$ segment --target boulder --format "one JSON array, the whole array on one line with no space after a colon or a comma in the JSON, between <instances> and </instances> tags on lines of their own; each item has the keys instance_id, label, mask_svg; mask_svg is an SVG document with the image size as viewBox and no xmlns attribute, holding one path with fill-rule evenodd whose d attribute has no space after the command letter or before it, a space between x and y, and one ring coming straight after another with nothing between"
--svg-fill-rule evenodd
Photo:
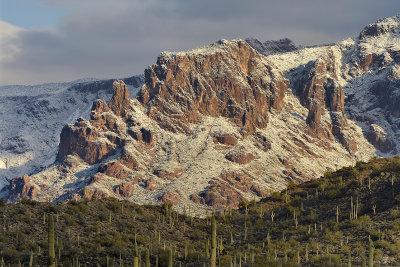
<instances>
[{"instance_id":1,"label":"boulder","mask_svg":"<svg viewBox=\"0 0 400 267\"><path fill-rule=\"evenodd\" d=\"M215 142L226 145L231 146L235 146L237 144L237 140L234 135L226 133L222 133L214 135L214 142Z\"/></svg>"},{"instance_id":2,"label":"boulder","mask_svg":"<svg viewBox=\"0 0 400 267\"><path fill-rule=\"evenodd\" d=\"M123 183L117 186L116 186L114 190L116 194L118 194L125 198L128 198L133 195L134 189L134 184L130 183Z\"/></svg>"},{"instance_id":3,"label":"boulder","mask_svg":"<svg viewBox=\"0 0 400 267\"><path fill-rule=\"evenodd\" d=\"M101 164L98 169L99 172L103 173L108 176L116 178L123 180L127 179L130 173L119 161L112 161L114 162L109 162Z\"/></svg>"},{"instance_id":4,"label":"boulder","mask_svg":"<svg viewBox=\"0 0 400 267\"><path fill-rule=\"evenodd\" d=\"M180 201L180 197L178 192L174 190L170 191L168 191L163 194L160 200L160 201L164 203L168 203L174 205L178 204Z\"/></svg>"},{"instance_id":5,"label":"boulder","mask_svg":"<svg viewBox=\"0 0 400 267\"><path fill-rule=\"evenodd\" d=\"M9 189L9 199L12 203L20 199L26 198L30 198L30 199L34 198L39 194L38 190L35 186L30 184L30 180L29 176L26 174L22 177L17 177L13 178L10 182Z\"/></svg>"},{"instance_id":6,"label":"boulder","mask_svg":"<svg viewBox=\"0 0 400 267\"><path fill-rule=\"evenodd\" d=\"M255 159L255 156L252 154L245 151L244 148L239 148L228 152L224 157L230 161L240 164L246 164L250 162Z\"/></svg>"},{"instance_id":7,"label":"boulder","mask_svg":"<svg viewBox=\"0 0 400 267\"><path fill-rule=\"evenodd\" d=\"M374 145L374 147L378 149L382 152L384 153L388 153L392 151L395 147L395 144L388 138L387 134L383 128L378 125L374 124L371 124L369 130L367 134L367 138L369 142Z\"/></svg>"}]
</instances>

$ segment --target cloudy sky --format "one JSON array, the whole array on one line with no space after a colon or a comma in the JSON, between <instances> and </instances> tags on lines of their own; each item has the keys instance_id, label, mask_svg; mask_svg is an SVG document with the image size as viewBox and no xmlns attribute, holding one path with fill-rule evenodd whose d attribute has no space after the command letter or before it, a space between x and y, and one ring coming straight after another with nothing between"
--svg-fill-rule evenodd
<instances>
[{"instance_id":1,"label":"cloudy sky","mask_svg":"<svg viewBox=\"0 0 400 267\"><path fill-rule=\"evenodd\" d=\"M378 18L392 16L400 11L400 0L245 0L48 0L0 0L0 84L32 84L69 81L85 77L106 78L126 77L142 73L145 68L153 63L160 52L186 50L209 44L223 38L228 39L254 37L263 40L279 39L287 36L299 44L317 44L334 42L357 35L366 24L375 22Z\"/></svg>"}]
</instances>

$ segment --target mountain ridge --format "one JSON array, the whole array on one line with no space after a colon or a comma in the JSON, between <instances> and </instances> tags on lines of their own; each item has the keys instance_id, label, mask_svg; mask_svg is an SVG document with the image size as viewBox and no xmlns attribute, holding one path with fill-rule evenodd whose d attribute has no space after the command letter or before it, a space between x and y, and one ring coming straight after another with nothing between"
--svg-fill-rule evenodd
<instances>
[{"instance_id":1,"label":"mountain ridge","mask_svg":"<svg viewBox=\"0 0 400 267\"><path fill-rule=\"evenodd\" d=\"M328 169L334 170L357 160L366 160L376 155L396 155L400 136L398 112L396 104L399 88L398 70L400 62L399 15L366 26L357 38L342 41L334 45L301 48L291 51L263 56L243 40L219 41L209 46L186 52L162 53L155 64L146 69L144 84L136 99L126 100L126 85L121 81L113 82L115 103L98 100L93 105L89 120L81 119L63 128L69 133L61 140L60 147L70 146L56 164L28 178L15 178L24 181L22 188L35 187L37 191L36 199L64 200L71 198L84 198L112 196L144 204L170 202L178 211L188 206L201 215L208 208L218 210L227 207L237 208L240 202L258 199L271 191L283 189L289 181L302 182L312 177L317 177ZM90 150L83 153L81 148Z\"/></svg>"}]
</instances>

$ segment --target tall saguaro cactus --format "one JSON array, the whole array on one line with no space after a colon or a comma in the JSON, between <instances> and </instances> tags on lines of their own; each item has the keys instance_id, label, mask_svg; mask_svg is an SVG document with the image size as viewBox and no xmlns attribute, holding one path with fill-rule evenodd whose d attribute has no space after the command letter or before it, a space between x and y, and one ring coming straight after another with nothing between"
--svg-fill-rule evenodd
<instances>
[{"instance_id":1,"label":"tall saguaro cactus","mask_svg":"<svg viewBox=\"0 0 400 267\"><path fill-rule=\"evenodd\" d=\"M213 215L212 220L212 225L211 242L211 255L210 266L212 267L216 267L216 263L217 245L217 236L216 238L217 228L215 218Z\"/></svg>"},{"instance_id":2,"label":"tall saguaro cactus","mask_svg":"<svg viewBox=\"0 0 400 267\"><path fill-rule=\"evenodd\" d=\"M54 232L54 223L52 214L50 214L48 218L48 247L49 259L48 257L49 263L49 267L54 267L56 266L55 257L55 251Z\"/></svg>"},{"instance_id":3,"label":"tall saguaro cactus","mask_svg":"<svg viewBox=\"0 0 400 267\"><path fill-rule=\"evenodd\" d=\"M368 267L373 267L374 265L374 249L373 242L370 238L369 243L369 252Z\"/></svg>"}]
</instances>

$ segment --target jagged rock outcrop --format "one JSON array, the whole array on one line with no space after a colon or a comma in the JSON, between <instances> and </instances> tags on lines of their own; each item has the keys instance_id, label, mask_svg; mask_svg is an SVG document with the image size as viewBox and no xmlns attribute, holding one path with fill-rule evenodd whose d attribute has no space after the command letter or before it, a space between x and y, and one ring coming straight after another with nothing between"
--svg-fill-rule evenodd
<instances>
[{"instance_id":1,"label":"jagged rock outcrop","mask_svg":"<svg viewBox=\"0 0 400 267\"><path fill-rule=\"evenodd\" d=\"M177 192L174 190L169 190L162 195L161 199L160 199L162 203L167 203L173 205L175 205L179 203L180 199L178 192Z\"/></svg>"},{"instance_id":2,"label":"jagged rock outcrop","mask_svg":"<svg viewBox=\"0 0 400 267\"><path fill-rule=\"evenodd\" d=\"M289 84L281 72L276 69L272 63L266 61L243 40L236 41L222 41L209 47L188 53L164 53L157 59L157 63L145 71L146 82L140 92L139 99L148 109L147 114L154 119L164 128L172 131L189 132L187 124L200 122L202 115L217 117L221 116L229 118L233 123L242 128L243 135L250 135L258 128L265 128L268 122L268 113L271 108L278 110L282 109L284 96Z\"/></svg>"},{"instance_id":3,"label":"jagged rock outcrop","mask_svg":"<svg viewBox=\"0 0 400 267\"><path fill-rule=\"evenodd\" d=\"M361 32L359 36L360 39L364 39L366 37L374 37L389 33L399 34L398 23L400 20L400 14L397 15L391 18L381 19L376 22L377 23L368 24Z\"/></svg>"},{"instance_id":4,"label":"jagged rock outcrop","mask_svg":"<svg viewBox=\"0 0 400 267\"><path fill-rule=\"evenodd\" d=\"M121 80L120 80L113 83L113 94L111 99L108 105L110 109L114 112L115 115L119 116L123 115L126 110L130 108L130 95L127 87L123 81Z\"/></svg>"},{"instance_id":5,"label":"jagged rock outcrop","mask_svg":"<svg viewBox=\"0 0 400 267\"><path fill-rule=\"evenodd\" d=\"M246 151L244 147L238 147L231 151L226 154L225 157L227 159L230 161L240 164L247 164L256 158L255 157L253 154L252 154Z\"/></svg>"},{"instance_id":6,"label":"jagged rock outcrop","mask_svg":"<svg viewBox=\"0 0 400 267\"><path fill-rule=\"evenodd\" d=\"M371 124L369 131L367 135L368 140L377 148L382 152L386 153L390 152L395 148L395 144L389 139L388 138L387 134L384 130L383 128L378 125L374 124Z\"/></svg>"},{"instance_id":7,"label":"jagged rock outcrop","mask_svg":"<svg viewBox=\"0 0 400 267\"><path fill-rule=\"evenodd\" d=\"M127 179L130 173L120 162L116 161L111 161L113 162L109 162L101 164L98 169L99 172L103 173L108 176L123 180Z\"/></svg>"},{"instance_id":8,"label":"jagged rock outcrop","mask_svg":"<svg viewBox=\"0 0 400 267\"><path fill-rule=\"evenodd\" d=\"M64 127L61 133L60 140L61 140L57 157L60 162L66 155L75 154L82 158L86 162L90 164L94 164L111 155L116 152L115 151L116 146L107 140L101 139L99 133L95 128L90 125L90 122L83 119L80 119L73 124Z\"/></svg>"},{"instance_id":9,"label":"jagged rock outcrop","mask_svg":"<svg viewBox=\"0 0 400 267\"><path fill-rule=\"evenodd\" d=\"M357 148L354 138L349 132L345 132L348 125L345 113L344 102L345 94L339 80L341 54L339 55L337 50L334 48L328 50L325 56L318 59L307 68L303 70L303 74L297 82L297 92L303 105L309 109L306 121L309 128L309 133L319 138L325 138L331 141L335 136L352 155L356 154ZM330 113L331 120L330 124L325 123L322 119L323 114L326 110Z\"/></svg>"},{"instance_id":10,"label":"jagged rock outcrop","mask_svg":"<svg viewBox=\"0 0 400 267\"><path fill-rule=\"evenodd\" d=\"M9 190L9 201L15 201L20 199L29 198L34 198L38 195L38 190L35 186L30 183L30 179L28 175L26 174L22 177L16 177L10 181Z\"/></svg>"},{"instance_id":11,"label":"jagged rock outcrop","mask_svg":"<svg viewBox=\"0 0 400 267\"><path fill-rule=\"evenodd\" d=\"M134 190L134 186L136 186L132 183L123 183L120 185L115 187L115 193L120 195L125 198L129 198L133 194Z\"/></svg>"},{"instance_id":12,"label":"jagged rock outcrop","mask_svg":"<svg viewBox=\"0 0 400 267\"><path fill-rule=\"evenodd\" d=\"M59 151L56 160L61 161L66 155L75 154L89 164L97 163L115 153L116 149L121 146L123 142L120 136L111 135L107 132L114 132L120 135L124 130L123 125L119 122L118 117L124 114L130 107L130 97L129 92L124 82L120 80L113 83L113 95L108 105L102 100L98 100L93 103L92 110L90 114L90 121L80 118L73 124L66 125L62 130L60 137Z\"/></svg>"},{"instance_id":13,"label":"jagged rock outcrop","mask_svg":"<svg viewBox=\"0 0 400 267\"><path fill-rule=\"evenodd\" d=\"M233 146L237 144L237 138L231 134L225 133L219 133L214 136L214 142L230 146Z\"/></svg>"}]
</instances>

